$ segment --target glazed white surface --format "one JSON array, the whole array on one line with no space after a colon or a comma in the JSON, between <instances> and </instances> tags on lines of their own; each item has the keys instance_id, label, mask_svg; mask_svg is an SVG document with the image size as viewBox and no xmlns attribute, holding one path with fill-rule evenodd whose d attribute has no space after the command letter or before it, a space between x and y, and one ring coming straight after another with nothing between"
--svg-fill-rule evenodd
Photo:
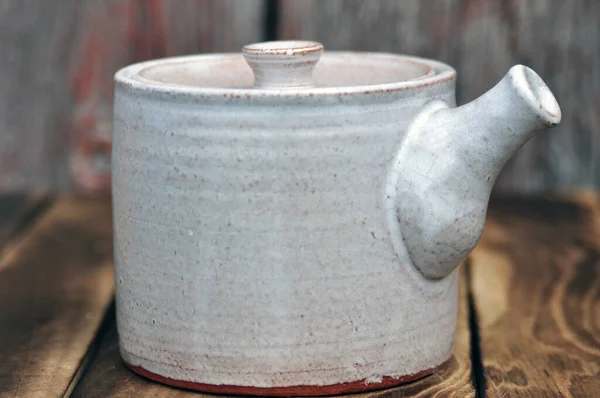
<instances>
[{"instance_id":1,"label":"glazed white surface","mask_svg":"<svg viewBox=\"0 0 600 398\"><path fill-rule=\"evenodd\" d=\"M559 124L561 117L561 111L552 93L537 74L525 66L518 65L513 67L497 85L475 100L458 108L452 109L444 101L431 101L413 122L390 171L388 187L389 207L395 209L389 213L390 226L396 231L395 245L402 256L408 250L410 261L428 278L444 278L463 262L479 241L483 230L488 202L494 184L503 167L519 148L539 131Z\"/></svg>"},{"instance_id":2,"label":"glazed white surface","mask_svg":"<svg viewBox=\"0 0 600 398\"><path fill-rule=\"evenodd\" d=\"M414 238L407 247L399 238L411 229L393 222L389 214L400 214L394 203L402 203L403 189L415 183L397 166L404 158L415 171L426 158L401 156L408 144L403 141L413 122L426 105L436 100L451 108L455 107L453 71L447 79L432 78L373 92L361 92L365 88L319 88L313 97L306 92L294 95L277 92L252 94L249 90L204 90L155 85L130 80L132 69L117 75L113 147L113 199L117 293L117 318L121 352L127 362L168 378L208 384L265 387L338 384L366 379L367 383L380 381L382 377L410 375L439 365L451 356L457 316L457 263L444 269L445 279L427 279ZM420 264L410 263L415 252ZM433 69L442 64L431 62Z\"/></svg>"},{"instance_id":3,"label":"glazed white surface","mask_svg":"<svg viewBox=\"0 0 600 398\"><path fill-rule=\"evenodd\" d=\"M117 91L113 163L118 325L123 357L130 363L170 378L206 383L258 386L324 385L384 376L412 374L440 364L450 356L455 327L457 293L455 276L436 283L425 281L409 263L401 263L391 245L383 206L386 175L409 118L401 115L416 113L428 98L416 98L385 105L274 107L252 107L231 109L231 105L177 104ZM453 92L447 92L444 98L450 102Z\"/></svg>"}]
</instances>

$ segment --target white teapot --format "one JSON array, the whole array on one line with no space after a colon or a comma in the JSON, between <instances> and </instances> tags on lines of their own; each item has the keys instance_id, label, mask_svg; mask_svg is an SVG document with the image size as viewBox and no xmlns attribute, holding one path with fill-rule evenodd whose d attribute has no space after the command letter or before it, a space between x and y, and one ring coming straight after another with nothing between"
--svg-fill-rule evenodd
<instances>
[{"instance_id":1,"label":"white teapot","mask_svg":"<svg viewBox=\"0 0 600 398\"><path fill-rule=\"evenodd\" d=\"M324 52L319 42L283 41L248 45L241 54L198 55L151 61L126 67L116 74L113 151L113 179L118 327L122 357L134 371L164 383L210 392L264 395L324 395L368 390L399 384L431 373L451 356L457 316L457 268L475 246L482 232L490 190L503 165L537 131L558 124L562 116L555 98L539 76L526 66L514 66L494 88L470 104L455 108L455 70L441 62L413 57L378 53Z\"/></svg>"}]
</instances>

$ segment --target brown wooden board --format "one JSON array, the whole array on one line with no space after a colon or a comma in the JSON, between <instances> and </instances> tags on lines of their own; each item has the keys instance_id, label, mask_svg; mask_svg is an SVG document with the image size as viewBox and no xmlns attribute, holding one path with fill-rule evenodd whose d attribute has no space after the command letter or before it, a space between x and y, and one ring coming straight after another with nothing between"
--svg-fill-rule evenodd
<instances>
[{"instance_id":1,"label":"brown wooden board","mask_svg":"<svg viewBox=\"0 0 600 398\"><path fill-rule=\"evenodd\" d=\"M458 69L457 96L460 104L472 100L497 83L513 64L521 63L531 67L542 76L555 94L563 112L563 120L560 126L533 139L505 169L498 183L498 189L506 191L539 192L549 188L563 188L579 186L600 186L600 99L600 22L600 2L596 0L552 0L532 1L510 0L390 0L369 1L358 0L280 0L279 39L308 39L321 41L326 49L380 51L411 54L443 60Z\"/></svg>"},{"instance_id":2,"label":"brown wooden board","mask_svg":"<svg viewBox=\"0 0 600 398\"><path fill-rule=\"evenodd\" d=\"M169 56L209 52L238 51L244 44L262 40L264 0L49 0L2 1L0 8L0 91L0 192L21 189L61 190L75 187L86 190L100 190L109 188L109 171L113 85L113 74L120 68L133 62Z\"/></svg>"},{"instance_id":3,"label":"brown wooden board","mask_svg":"<svg viewBox=\"0 0 600 398\"><path fill-rule=\"evenodd\" d=\"M124 398L137 396L162 398L195 397L219 397L211 395L195 393L170 387L150 381L135 374L124 366L119 355L117 332L114 323L107 334L103 339L96 355L91 364L74 391L73 397L82 398L99 398L103 397ZM441 367L436 374L400 387L369 393L350 395L357 398L412 397L458 397L462 398L474 396L474 391L471 383L470 338L467 310L466 288L464 277L461 281L458 328L453 358Z\"/></svg>"},{"instance_id":4,"label":"brown wooden board","mask_svg":"<svg viewBox=\"0 0 600 398\"><path fill-rule=\"evenodd\" d=\"M112 235L110 203L106 198L100 200L64 198L59 200L25 233L7 247L0 259L0 396L31 397L59 397L67 392L92 341L113 295Z\"/></svg>"},{"instance_id":5,"label":"brown wooden board","mask_svg":"<svg viewBox=\"0 0 600 398\"><path fill-rule=\"evenodd\" d=\"M471 257L472 289L478 321L488 397L600 397L600 205L595 198L575 201L523 199L516 200L499 199L492 202L489 219L480 245Z\"/></svg>"}]
</instances>

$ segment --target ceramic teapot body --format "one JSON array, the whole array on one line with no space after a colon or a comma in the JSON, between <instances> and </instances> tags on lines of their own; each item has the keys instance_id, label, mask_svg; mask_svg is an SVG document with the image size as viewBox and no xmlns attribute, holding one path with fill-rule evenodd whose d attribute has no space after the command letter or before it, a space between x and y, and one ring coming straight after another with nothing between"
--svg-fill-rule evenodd
<instances>
[{"instance_id":1,"label":"ceramic teapot body","mask_svg":"<svg viewBox=\"0 0 600 398\"><path fill-rule=\"evenodd\" d=\"M249 68L240 54L197 56L147 62L122 69L116 77L113 153L113 182L118 328L122 357L133 370L163 382L213 392L280 395L316 395L367 390L400 383L427 375L451 356L457 316L457 278L455 269L480 238L490 189L502 165L523 142L545 124L557 124L561 116L541 118L539 111L521 107L542 97L510 93L515 80L531 72L514 69L488 98L478 99L491 115L485 122L475 109L455 108L455 72L440 62L410 57L375 54L326 53L317 64L321 50L311 43L267 43L245 49ZM493 135L508 124L510 130L502 140ZM504 104L491 106L487 101L505 95ZM543 110L556 111L550 97ZM516 111L503 111L514 104Z\"/></svg>"}]
</instances>

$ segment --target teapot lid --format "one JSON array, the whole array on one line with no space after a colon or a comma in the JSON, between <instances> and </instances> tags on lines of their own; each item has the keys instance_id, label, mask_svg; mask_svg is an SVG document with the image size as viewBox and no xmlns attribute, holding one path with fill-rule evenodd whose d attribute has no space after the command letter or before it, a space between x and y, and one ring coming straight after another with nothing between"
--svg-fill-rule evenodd
<instances>
[{"instance_id":1,"label":"teapot lid","mask_svg":"<svg viewBox=\"0 0 600 398\"><path fill-rule=\"evenodd\" d=\"M455 78L455 70L441 62L410 56L365 52L325 52L322 43L310 41L270 41L243 46L242 54L237 53L185 56L145 62L129 66L118 72L116 76L117 81L133 81L158 88L167 86L176 90L200 90L204 93L219 93L243 90L245 95L256 93L263 95L287 95L301 91L316 94L325 94L349 92L353 93L382 91L386 92L426 86L439 82L446 82Z\"/></svg>"}]
</instances>

